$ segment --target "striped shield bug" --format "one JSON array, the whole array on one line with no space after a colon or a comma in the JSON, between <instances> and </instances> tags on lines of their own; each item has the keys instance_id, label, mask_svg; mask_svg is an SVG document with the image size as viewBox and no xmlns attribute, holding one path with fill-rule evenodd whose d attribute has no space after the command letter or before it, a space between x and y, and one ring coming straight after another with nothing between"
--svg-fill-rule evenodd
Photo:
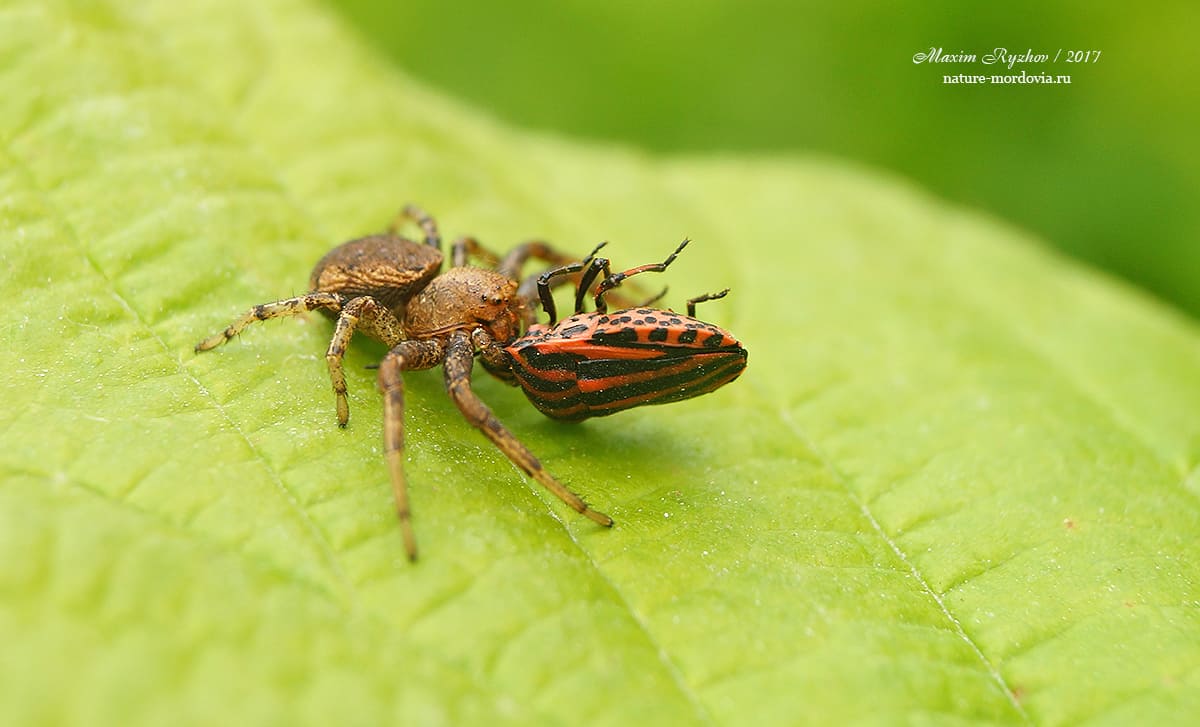
<instances>
[{"instance_id":1,"label":"striped shield bug","mask_svg":"<svg viewBox=\"0 0 1200 727\"><path fill-rule=\"evenodd\" d=\"M649 307L650 301L639 307L609 312L604 296L630 277L645 272L663 272L689 242L685 240L665 261L611 274L608 259L596 257L599 247L583 261L563 266L539 276L538 293L551 322L531 325L525 334L504 348L512 374L532 404L550 418L571 422L611 414L638 406L674 402L709 393L739 377L746 365L748 352L729 332L694 317L697 303L724 297L729 289L688 300L687 315ZM557 322L556 307L549 290L555 277L583 272L576 291L575 314ZM586 295L602 274L594 297L595 311L588 313L582 311Z\"/></svg>"}]
</instances>

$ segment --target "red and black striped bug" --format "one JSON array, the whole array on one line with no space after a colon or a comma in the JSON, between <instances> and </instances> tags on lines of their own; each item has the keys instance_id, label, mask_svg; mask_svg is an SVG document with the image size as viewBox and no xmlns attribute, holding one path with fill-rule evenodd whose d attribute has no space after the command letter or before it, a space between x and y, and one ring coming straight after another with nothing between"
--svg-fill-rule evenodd
<instances>
[{"instance_id":1,"label":"red and black striped bug","mask_svg":"<svg viewBox=\"0 0 1200 727\"><path fill-rule=\"evenodd\" d=\"M664 261L611 274L608 259L595 257L601 246L582 262L569 264L541 275L537 291L550 320L548 325L532 324L523 336L504 347L510 370L532 404L550 418L573 422L596 416L605 416L642 405L670 403L709 393L738 378L746 366L748 353L738 340L725 330L694 318L697 303L724 297L729 289L688 300L687 315L648 307L653 300L642 306L608 313L605 295L630 277L643 272L664 272L688 243L686 239ZM556 307L550 291L553 278L583 272L576 291L575 314L557 323ZM594 296L595 312L583 313L584 299L599 275L603 274Z\"/></svg>"}]
</instances>

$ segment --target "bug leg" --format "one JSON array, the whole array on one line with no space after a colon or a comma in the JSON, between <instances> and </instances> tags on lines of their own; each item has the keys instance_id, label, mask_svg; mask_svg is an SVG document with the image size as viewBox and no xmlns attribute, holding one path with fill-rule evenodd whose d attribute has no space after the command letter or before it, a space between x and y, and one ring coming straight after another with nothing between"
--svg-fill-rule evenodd
<instances>
[{"instance_id":1,"label":"bug leg","mask_svg":"<svg viewBox=\"0 0 1200 727\"><path fill-rule=\"evenodd\" d=\"M591 262L584 271L576 290L575 305L575 314L583 313L585 297L591 290L597 278L603 273L602 281L611 276L610 262L607 258L599 257L594 257L586 262Z\"/></svg>"},{"instance_id":2,"label":"bug leg","mask_svg":"<svg viewBox=\"0 0 1200 727\"><path fill-rule=\"evenodd\" d=\"M471 391L470 378L474 352L470 337L465 332L457 331L451 335L447 345L444 369L447 391L465 418L486 436L515 464L573 509L599 524L608 527L612 526L613 520L608 516L591 508L576 494L563 485L543 468L541 463L495 416L488 406Z\"/></svg>"},{"instance_id":3,"label":"bug leg","mask_svg":"<svg viewBox=\"0 0 1200 727\"><path fill-rule=\"evenodd\" d=\"M527 327L535 322L535 304L541 300L537 290L537 285L542 275L535 273L525 278L519 285L517 295L525 302L526 322ZM622 294L620 290L609 291L605 299L615 302L618 307L626 308L635 307L645 307L661 299L668 292L665 287L659 293L642 302L638 302ZM577 273L569 277L561 277L550 280L551 289L573 280L578 284L582 276ZM582 300L587 295L579 296L577 291L577 307L576 313L582 312Z\"/></svg>"},{"instance_id":4,"label":"bug leg","mask_svg":"<svg viewBox=\"0 0 1200 727\"><path fill-rule=\"evenodd\" d=\"M635 275L646 272L664 272L691 240L685 238L680 245L661 263L643 265L620 272L606 276L601 282L596 292L594 301L596 310L602 313L607 311L607 306L604 300L604 294L620 285L624 280Z\"/></svg>"},{"instance_id":5,"label":"bug leg","mask_svg":"<svg viewBox=\"0 0 1200 727\"><path fill-rule=\"evenodd\" d=\"M296 315L310 310L323 309L340 311L345 301L345 297L335 293L314 292L305 295L263 304L257 305L235 320L221 332L200 341L194 348L195 352L207 351L216 347L231 339L252 323L279 317Z\"/></svg>"},{"instance_id":6,"label":"bug leg","mask_svg":"<svg viewBox=\"0 0 1200 727\"><path fill-rule=\"evenodd\" d=\"M598 274L598 270L593 271L598 265L603 267L607 270L608 261L604 258L595 258L596 253L605 246L608 242L601 242L581 261L573 262L545 272L538 276L536 284L537 293L542 304L549 317L549 325L553 326L557 321L557 313L551 290L558 283L554 282L555 278L566 280L563 276L576 274L584 271L580 283L580 290L586 290ZM581 305L582 295L577 294L576 313L581 312Z\"/></svg>"},{"instance_id":7,"label":"bug leg","mask_svg":"<svg viewBox=\"0 0 1200 727\"><path fill-rule=\"evenodd\" d=\"M649 307L661 300L666 295L669 290L669 286L664 286L660 292L649 298L639 303L636 307L642 308Z\"/></svg>"},{"instance_id":8,"label":"bug leg","mask_svg":"<svg viewBox=\"0 0 1200 727\"><path fill-rule=\"evenodd\" d=\"M438 340L410 341L400 342L388 352L379 367L378 384L384 398L384 425L383 429L385 456L389 470L396 508L406 552L411 561L417 558L417 547L411 521L411 512L403 463L404 437L404 392L402 371L432 368L437 365L444 351L444 345Z\"/></svg>"},{"instance_id":9,"label":"bug leg","mask_svg":"<svg viewBox=\"0 0 1200 727\"><path fill-rule=\"evenodd\" d=\"M531 240L520 244L505 254L496 267L497 272L511 280L521 279L516 295L525 302L523 311L524 323L528 327L536 322L535 304L538 302L537 285L540 275L536 273L521 278L526 263L531 259L535 259L559 266L577 262L576 257L559 251L549 244L540 240ZM552 287L567 282L569 278L561 278L552 282Z\"/></svg>"},{"instance_id":10,"label":"bug leg","mask_svg":"<svg viewBox=\"0 0 1200 727\"><path fill-rule=\"evenodd\" d=\"M336 408L339 426L346 427L349 417L346 383L342 363L345 352L357 328L390 346L394 346L404 340L405 336L400 323L391 311L371 297L362 296L353 299L344 305L338 318L326 355L327 364L336 400Z\"/></svg>"},{"instance_id":11,"label":"bug leg","mask_svg":"<svg viewBox=\"0 0 1200 727\"><path fill-rule=\"evenodd\" d=\"M583 301L602 272L606 277L609 273L608 260L596 257L596 253L608 243L602 243L592 250L590 254L581 260L577 260L554 249L546 243L539 241L530 241L520 245L504 256L496 270L510 279L517 279L527 261L532 258L556 264L560 266L538 274L533 274L524 278L518 288L517 294L526 304L526 325L534 324L534 303L540 300L550 319L549 326L557 323L557 311L550 290L573 280L577 284L575 313L582 312ZM623 304L633 305L631 301L617 294L618 300Z\"/></svg>"},{"instance_id":12,"label":"bug leg","mask_svg":"<svg viewBox=\"0 0 1200 727\"><path fill-rule=\"evenodd\" d=\"M687 303L687 313L688 317L695 318L695 308L698 303L723 298L730 292L729 287L719 292L702 295L688 300Z\"/></svg>"},{"instance_id":13,"label":"bug leg","mask_svg":"<svg viewBox=\"0 0 1200 727\"><path fill-rule=\"evenodd\" d=\"M408 220L416 223L422 230L425 236L425 244L440 250L441 246L441 238L435 220L421 208L414 204L407 204L394 219L387 229L387 234L397 234L402 222Z\"/></svg>"}]
</instances>

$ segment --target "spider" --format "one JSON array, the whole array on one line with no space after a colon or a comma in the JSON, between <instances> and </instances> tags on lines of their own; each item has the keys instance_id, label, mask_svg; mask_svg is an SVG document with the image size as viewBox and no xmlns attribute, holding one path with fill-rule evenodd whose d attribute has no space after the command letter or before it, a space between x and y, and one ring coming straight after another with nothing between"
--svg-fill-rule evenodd
<instances>
[{"instance_id":1,"label":"spider","mask_svg":"<svg viewBox=\"0 0 1200 727\"><path fill-rule=\"evenodd\" d=\"M523 243L499 260L494 271L466 266L471 254L495 259L470 236L456 240L451 247L452 267L438 275L442 265L441 239L435 220L416 205L407 205L385 233L355 239L338 246L321 258L310 275L310 293L255 306L220 332L196 344L195 352L208 351L233 338L253 322L318 310L337 321L326 355L340 426L345 427L350 417L342 361L347 346L356 330L390 347L379 368L378 380L384 399L384 443L405 549L410 560L416 560L417 550L402 459L404 442L402 371L427 369L443 364L447 391L461 413L522 470L579 513L608 528L614 520L591 507L544 469L542 463L501 423L471 389L470 378L476 349L487 362L503 362L504 356L498 345L517 339L522 323L533 320L534 312L515 281L530 258L561 265L576 260L539 241ZM398 235L401 222L413 220L424 232L423 244ZM532 289L532 279L522 288Z\"/></svg>"},{"instance_id":2,"label":"spider","mask_svg":"<svg viewBox=\"0 0 1200 727\"><path fill-rule=\"evenodd\" d=\"M601 321L586 327L599 337L574 341L569 334L584 330L576 325L564 331L554 327L550 287L579 278L575 315L562 323L580 318L583 298L595 282L597 314L604 310L603 297L627 277L650 270L661 271L676 257L683 244L663 263L611 274L606 259L594 257L599 247L581 261L539 241L525 242L499 258L470 237L459 238L451 245L451 267L441 273L443 259L440 234L433 218L416 205L407 205L384 233L352 240L336 247L319 260L311 273L308 294L254 306L222 331L196 344L196 352L208 351L233 338L253 322L318 310L336 321L326 357L340 427L350 418L342 358L356 330L390 347L378 368L378 385L384 400L384 447L406 554L415 561L417 551L403 462L404 430L404 392L402 372L443 366L446 390L464 417L521 469L573 509L606 528L614 525L611 517L592 508L546 470L537 457L514 436L472 390L470 380L476 354L488 372L509 384L522 386L529 398L550 416L573 421L647 403L659 403L702 394L735 378L744 366L745 352L729 334L721 351L740 350L740 362L721 357L723 371L705 372L706 381L678 386L679 394L649 400L635 397L564 416L545 401L550 395L530 391L548 374L529 365L537 347L547 343L555 356L572 359L571 384L577 393L589 383L588 364L599 364L612 376L611 361L598 361L596 342L609 335ZM636 358L669 355L675 371L697 333L705 332L709 355L720 329L669 312L681 329L650 337L653 351L637 351ZM560 266L540 275L520 276L530 258ZM424 232L423 244L397 234L403 221L412 221ZM538 297L549 307L551 326L537 326L534 307ZM467 266L471 256L495 262L494 270ZM688 301L691 315L696 302L723 296L725 292ZM571 343L583 344L585 353L570 349Z\"/></svg>"}]
</instances>

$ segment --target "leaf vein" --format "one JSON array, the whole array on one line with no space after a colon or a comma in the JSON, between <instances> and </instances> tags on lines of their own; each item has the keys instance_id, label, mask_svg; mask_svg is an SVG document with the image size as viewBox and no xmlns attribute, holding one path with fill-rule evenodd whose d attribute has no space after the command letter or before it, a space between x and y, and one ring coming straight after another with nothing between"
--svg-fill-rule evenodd
<instances>
[{"instance_id":1,"label":"leaf vein","mask_svg":"<svg viewBox=\"0 0 1200 727\"><path fill-rule=\"evenodd\" d=\"M339 563L329 540L300 504L298 498L283 481L280 475L223 406L194 374L188 371L181 360L124 295L104 271L76 230L43 187L39 184L27 163L14 153L10 145L6 143L4 153L24 178L28 187L49 211L82 256L88 267L103 283L110 294L137 326L154 340L165 358L173 364L176 373L192 383L203 397L207 399L229 426L242 440L254 458L261 463L278 492L283 496L288 507L299 520L316 545L337 587L338 594L343 602L353 601L353 590L348 578Z\"/></svg>"},{"instance_id":2,"label":"leaf vein","mask_svg":"<svg viewBox=\"0 0 1200 727\"><path fill-rule=\"evenodd\" d=\"M704 706L692 686L688 684L682 672L665 648L654 635L647 622L637 611L621 589L600 566L593 554L581 544L573 532L556 512L547 504L547 508L555 519L559 521L572 543L584 557L598 577L613 593L623 611L628 614L641 634L654 649L658 660L680 693L692 707L699 722L710 725L715 724L715 720Z\"/></svg>"},{"instance_id":3,"label":"leaf vein","mask_svg":"<svg viewBox=\"0 0 1200 727\"><path fill-rule=\"evenodd\" d=\"M999 687L1023 722L1030 723L1030 718L1000 671L983 652L966 631L962 624L949 609L941 595L935 591L916 565L893 538L889 536L865 502L855 494L847 478L792 418L786 410L780 410L780 417L800 441L821 461L823 465L842 486L846 494L856 505L871 527L909 571L921 588L934 602L954 631L969 647Z\"/></svg>"},{"instance_id":4,"label":"leaf vein","mask_svg":"<svg viewBox=\"0 0 1200 727\"><path fill-rule=\"evenodd\" d=\"M52 473L28 467L2 464L6 476L24 476L66 484L102 501L110 503L152 523L166 532L186 537L189 541L212 549L269 573L277 575L289 582L326 597L335 598L336 594L325 584L306 578L300 573L283 568L270 560L252 555L235 542L224 541L209 537L203 533L166 517L162 513L143 507L88 482L62 473Z\"/></svg>"}]
</instances>

